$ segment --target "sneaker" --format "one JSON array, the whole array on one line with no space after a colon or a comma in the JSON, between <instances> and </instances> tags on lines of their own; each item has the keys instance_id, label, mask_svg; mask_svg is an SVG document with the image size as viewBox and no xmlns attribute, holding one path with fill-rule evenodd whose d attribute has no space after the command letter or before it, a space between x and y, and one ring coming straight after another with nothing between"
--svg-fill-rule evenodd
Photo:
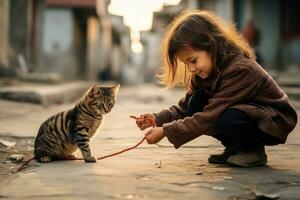
<instances>
[{"instance_id":1,"label":"sneaker","mask_svg":"<svg viewBox=\"0 0 300 200\"><path fill-rule=\"evenodd\" d=\"M214 154L209 156L208 161L209 163L218 164L227 164L227 160L230 156L235 155L238 151L237 147L229 146L227 148L226 146L223 152L224 153L218 154Z\"/></svg>"},{"instance_id":2,"label":"sneaker","mask_svg":"<svg viewBox=\"0 0 300 200\"><path fill-rule=\"evenodd\" d=\"M227 163L233 166L242 167L252 167L264 165L267 163L267 156L265 152L265 149L264 145L258 145L254 147L245 151L240 152L235 155L230 156L227 160Z\"/></svg>"}]
</instances>

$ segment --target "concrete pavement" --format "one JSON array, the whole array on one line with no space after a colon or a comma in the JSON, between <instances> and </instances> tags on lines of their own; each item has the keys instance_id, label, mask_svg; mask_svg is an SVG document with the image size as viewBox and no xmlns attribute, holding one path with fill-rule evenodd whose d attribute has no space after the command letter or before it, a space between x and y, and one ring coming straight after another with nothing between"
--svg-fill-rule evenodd
<instances>
[{"instance_id":1,"label":"concrete pavement","mask_svg":"<svg viewBox=\"0 0 300 200\"><path fill-rule=\"evenodd\" d=\"M276 198L289 200L300 199L300 134L299 124L288 139L287 144L267 148L270 163L264 167L250 168L246 169L229 167L225 165L212 165L207 163L207 159L210 154L222 151L222 146L214 139L204 136L200 137L176 150L172 146L166 139L160 142L161 146L151 145L144 143L138 148L117 156L99 161L94 164L87 164L81 161L62 161L43 164L34 162L23 172L15 174L0 182L0 198L7 199L204 199L223 199L230 200L251 199ZM177 102L184 92L180 90L162 90L149 85L136 87L121 87L117 102L112 112L105 117L103 124L99 129L97 134L91 142L91 147L95 156L102 156L134 145L143 137L143 133L137 129L133 120L128 116L148 112L155 112ZM52 114L71 107L75 104L64 104L47 107L36 105L4 101L0 101L1 110L0 117L0 135L35 136L40 123ZM81 157L78 151L76 156Z\"/></svg>"}]
</instances>

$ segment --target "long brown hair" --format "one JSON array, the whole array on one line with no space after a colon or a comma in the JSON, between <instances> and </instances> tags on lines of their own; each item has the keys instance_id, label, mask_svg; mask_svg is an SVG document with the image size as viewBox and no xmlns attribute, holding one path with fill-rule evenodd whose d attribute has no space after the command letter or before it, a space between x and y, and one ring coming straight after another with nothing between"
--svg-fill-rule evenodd
<instances>
[{"instance_id":1,"label":"long brown hair","mask_svg":"<svg viewBox=\"0 0 300 200\"><path fill-rule=\"evenodd\" d=\"M256 59L252 49L246 41L237 31L233 24L229 25L211 12L207 11L193 10L189 11L185 11L178 15L168 27L163 43L163 71L158 76L160 83L168 87L176 85L183 85L188 89L192 89L191 82L193 75L187 69L186 65L178 61L177 55L178 51L186 47L190 47L196 50L204 50L208 52L212 59L213 69L213 73L224 67L234 58L238 55L243 55L250 59Z\"/></svg>"}]
</instances>

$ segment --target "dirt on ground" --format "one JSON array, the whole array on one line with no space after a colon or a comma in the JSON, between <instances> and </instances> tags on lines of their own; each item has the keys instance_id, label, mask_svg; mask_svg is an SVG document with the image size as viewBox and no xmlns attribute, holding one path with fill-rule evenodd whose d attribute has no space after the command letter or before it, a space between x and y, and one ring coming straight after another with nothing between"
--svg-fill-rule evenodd
<instances>
[{"instance_id":1,"label":"dirt on ground","mask_svg":"<svg viewBox=\"0 0 300 200\"><path fill-rule=\"evenodd\" d=\"M17 169L21 166L23 162L33 157L33 155L34 137L22 137L4 136L0 136L0 181L4 180L9 176L17 172Z\"/></svg>"}]
</instances>

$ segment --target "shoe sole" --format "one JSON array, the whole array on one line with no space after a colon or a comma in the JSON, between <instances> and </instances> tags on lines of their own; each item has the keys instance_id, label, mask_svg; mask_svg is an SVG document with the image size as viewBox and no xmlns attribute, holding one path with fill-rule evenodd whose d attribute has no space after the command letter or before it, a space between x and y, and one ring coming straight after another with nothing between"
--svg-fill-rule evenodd
<instances>
[{"instance_id":1,"label":"shoe sole","mask_svg":"<svg viewBox=\"0 0 300 200\"><path fill-rule=\"evenodd\" d=\"M208 162L212 164L227 164L226 160L221 161L221 160L208 159Z\"/></svg>"},{"instance_id":2,"label":"shoe sole","mask_svg":"<svg viewBox=\"0 0 300 200\"><path fill-rule=\"evenodd\" d=\"M248 167L253 167L262 166L267 164L267 160L261 160L263 161L254 162L256 163L246 164L239 164L228 161L226 163L232 166L239 167L247 168Z\"/></svg>"}]
</instances>

